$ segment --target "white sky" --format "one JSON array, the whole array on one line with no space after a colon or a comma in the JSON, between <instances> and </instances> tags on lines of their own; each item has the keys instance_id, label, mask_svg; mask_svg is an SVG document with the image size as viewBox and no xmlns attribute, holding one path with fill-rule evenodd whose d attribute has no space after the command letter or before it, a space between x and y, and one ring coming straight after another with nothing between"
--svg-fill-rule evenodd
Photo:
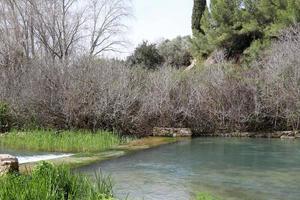
<instances>
[{"instance_id":1,"label":"white sky","mask_svg":"<svg viewBox=\"0 0 300 200\"><path fill-rule=\"evenodd\" d=\"M133 10L133 17L130 21L129 25L130 29L129 30L128 37L131 43L131 50L144 40L149 40L147 41L153 42L157 41L163 38L174 38L179 35L191 35L191 19L193 3L193 0L132 0Z\"/></svg>"}]
</instances>

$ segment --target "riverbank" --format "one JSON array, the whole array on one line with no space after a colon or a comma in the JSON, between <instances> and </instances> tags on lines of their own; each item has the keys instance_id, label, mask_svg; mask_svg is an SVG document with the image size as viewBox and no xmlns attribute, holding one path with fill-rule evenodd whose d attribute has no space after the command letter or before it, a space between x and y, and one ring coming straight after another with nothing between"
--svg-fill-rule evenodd
<instances>
[{"instance_id":1,"label":"riverbank","mask_svg":"<svg viewBox=\"0 0 300 200\"><path fill-rule=\"evenodd\" d=\"M147 137L140 139L121 136L112 132L100 131L94 133L87 131L66 131L60 132L40 130L33 130L29 131L14 131L1 135L0 147L20 151L28 151L33 153L33 155L45 152L64 153L71 154L68 156L63 156L56 159L55 158L47 161L57 165L63 164L71 168L75 168L87 165L92 163L123 156L136 151L152 148L158 146L175 142L179 140L178 138L154 137ZM21 172L30 171L38 162L31 162L27 163L21 163L20 168Z\"/></svg>"},{"instance_id":2,"label":"riverbank","mask_svg":"<svg viewBox=\"0 0 300 200\"><path fill-rule=\"evenodd\" d=\"M32 149L32 151L49 150L56 152L61 148L65 153L66 147L73 149L73 155L47 161L47 163L41 162L35 162L22 164L19 166L20 174L19 176L10 175L3 177L0 181L5 182L3 185L4 189L0 191L0 195L5 199L12 197L17 197L18 199L22 199L22 192L27 192L30 197L44 198L47 194L43 193L49 191L54 187L60 187L60 183L64 184L69 181L72 185L76 185L74 192L81 190L90 191L86 195L77 199L88 199L110 200L114 199L112 193L112 186L111 179L102 175L101 173L97 175L95 187L92 181L79 173L77 176L70 173L72 169L98 162L123 156L134 152L156 147L161 145L173 143L179 140L175 138L155 137L150 137L139 139L130 138L124 139L119 136L110 135L114 133L107 132L97 133L92 136L88 132L87 135L81 135L84 133L61 133L60 136L51 131L43 132L46 136L41 136L41 132L32 131L28 133L15 132L6 134L1 136L1 143L12 148L15 146L11 142L13 138L16 140L16 146L19 150L23 150L19 147L24 147L27 151L32 147L36 147ZM45 176L40 179L39 166L43 166L50 167L61 179L48 185L43 184L47 179L48 175L52 176L52 172L49 175L49 170L46 168ZM73 144L71 142L67 142L68 145L63 145L59 148L55 148L55 145L66 140L68 137L70 141L81 139ZM30 192L26 188L18 189L18 193L12 193L11 185L16 185L17 189L23 185L30 187ZM95 148L89 148L89 139L86 138L94 138L96 143L100 141L100 144L95 145ZM98 147L107 143L107 139L115 138L115 136L122 140L115 140L109 145ZM85 143L87 141L86 150L79 153L80 145ZM39 184L45 185L42 192L39 192L38 187ZM30 143L26 143L29 139L29 138L37 136L35 141L31 141ZM53 138L57 139L56 143L45 144L45 143L53 140ZM6 187L10 193L3 193ZM52 193L56 196L62 195L59 193ZM79 147L75 148L74 144L79 144ZM59 175L64 172L63 176ZM36 144L44 144L40 146ZM28 136L27 140L24 139ZM83 138L87 139L82 141ZM98 150L95 149L97 146ZM53 146L49 148L52 144Z\"/></svg>"},{"instance_id":3,"label":"riverbank","mask_svg":"<svg viewBox=\"0 0 300 200\"><path fill-rule=\"evenodd\" d=\"M131 153L156 147L163 145L174 143L181 139L176 138L154 137L145 138L133 140L128 143L119 145L107 150L99 152L87 152L77 153L71 156L50 160L47 161L56 165L64 165L74 169L94 163L102 161L116 158L127 155ZM32 163L20 164L20 172L26 172L31 171L39 162L34 162Z\"/></svg>"}]
</instances>

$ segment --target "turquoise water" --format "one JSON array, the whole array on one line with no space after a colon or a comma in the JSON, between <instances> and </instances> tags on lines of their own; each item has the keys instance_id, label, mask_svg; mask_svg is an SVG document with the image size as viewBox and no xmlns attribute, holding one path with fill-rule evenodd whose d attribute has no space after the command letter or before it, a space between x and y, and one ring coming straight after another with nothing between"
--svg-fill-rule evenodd
<instances>
[{"instance_id":1,"label":"turquoise water","mask_svg":"<svg viewBox=\"0 0 300 200\"><path fill-rule=\"evenodd\" d=\"M187 141L169 145L136 153L117 159L96 164L85 167L79 170L92 175L96 171L101 169L104 174L110 174L115 182L116 196L124 199L128 194L130 199L161 200L177 200L193 199L198 192L208 192L223 199L242 200L300 200L300 141L290 141L259 139L235 139L213 138L199 138Z\"/></svg>"}]
</instances>

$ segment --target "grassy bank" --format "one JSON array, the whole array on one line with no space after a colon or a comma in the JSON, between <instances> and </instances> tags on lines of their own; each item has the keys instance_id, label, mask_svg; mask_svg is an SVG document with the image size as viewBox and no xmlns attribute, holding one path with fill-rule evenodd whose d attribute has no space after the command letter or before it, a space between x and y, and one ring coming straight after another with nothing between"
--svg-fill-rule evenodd
<instances>
[{"instance_id":1,"label":"grassy bank","mask_svg":"<svg viewBox=\"0 0 300 200\"><path fill-rule=\"evenodd\" d=\"M127 139L117 134L111 132L103 131L99 131L94 133L87 131L66 131L58 133L54 131L36 130L31 131L21 132L17 131L13 131L8 134L1 136L0 145L7 148L25 150L36 151L59 152L98 152L107 150L127 142Z\"/></svg>"},{"instance_id":2,"label":"grassy bank","mask_svg":"<svg viewBox=\"0 0 300 200\"><path fill-rule=\"evenodd\" d=\"M56 165L60 165L64 164L71 168L76 168L88 165L93 163L111 159L130 154L134 152L143 150L156 147L162 145L173 143L182 139L176 138L154 137L148 137L140 139L132 140L125 142L121 144L116 146L111 149L99 152L81 152L69 157L61 158L48 161ZM20 171L24 171L33 169L36 165L36 163L28 163L28 164L21 165Z\"/></svg>"},{"instance_id":3,"label":"grassy bank","mask_svg":"<svg viewBox=\"0 0 300 200\"><path fill-rule=\"evenodd\" d=\"M15 130L0 136L0 148L20 151L39 152L57 152L74 153L73 156L55 159L50 161L56 165L64 164L72 168L76 168L97 162L122 156L137 151L175 142L182 139L177 138L157 137L147 137L139 139L135 138L122 136L115 133L104 131L100 131L93 133L86 130L76 131L66 131L58 133L54 131L38 130L25 131L21 132ZM23 172L27 170L31 170L35 167L37 163L28 163L20 165L20 170Z\"/></svg>"},{"instance_id":4,"label":"grassy bank","mask_svg":"<svg viewBox=\"0 0 300 200\"><path fill-rule=\"evenodd\" d=\"M54 167L54 165L44 162L37 166L30 175L20 174L10 174L0 178L0 200L42 200L91 200L113 200L112 189L112 184L110 178L99 175L94 184L85 176L78 174L74 174L67 168L63 166Z\"/></svg>"}]
</instances>

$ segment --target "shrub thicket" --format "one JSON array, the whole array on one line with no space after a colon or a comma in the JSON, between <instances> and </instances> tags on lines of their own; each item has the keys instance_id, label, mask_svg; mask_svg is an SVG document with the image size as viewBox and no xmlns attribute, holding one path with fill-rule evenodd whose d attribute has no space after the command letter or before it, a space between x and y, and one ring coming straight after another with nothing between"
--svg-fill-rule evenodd
<instances>
[{"instance_id":1,"label":"shrub thicket","mask_svg":"<svg viewBox=\"0 0 300 200\"><path fill-rule=\"evenodd\" d=\"M245 131L274 130L299 129L300 106L299 73L300 59L298 55L300 42L299 25L289 29L283 33L278 42L273 44L271 50L266 52L264 56L248 68L242 68L233 64L222 61L223 56L218 55L219 60L217 64L204 66L200 69L185 72L169 67L163 67L155 71L137 67L131 68L124 66L123 62L98 60L87 58L80 58L67 64L57 63L48 63L43 60L36 60L20 66L7 67L0 71L6 78L2 80L1 99L10 103L20 124L25 124L33 118L39 126L63 128L116 129L123 133L143 135L150 134L154 126L191 127L195 133L221 131ZM17 67L23 70L13 70Z\"/></svg>"}]
</instances>

